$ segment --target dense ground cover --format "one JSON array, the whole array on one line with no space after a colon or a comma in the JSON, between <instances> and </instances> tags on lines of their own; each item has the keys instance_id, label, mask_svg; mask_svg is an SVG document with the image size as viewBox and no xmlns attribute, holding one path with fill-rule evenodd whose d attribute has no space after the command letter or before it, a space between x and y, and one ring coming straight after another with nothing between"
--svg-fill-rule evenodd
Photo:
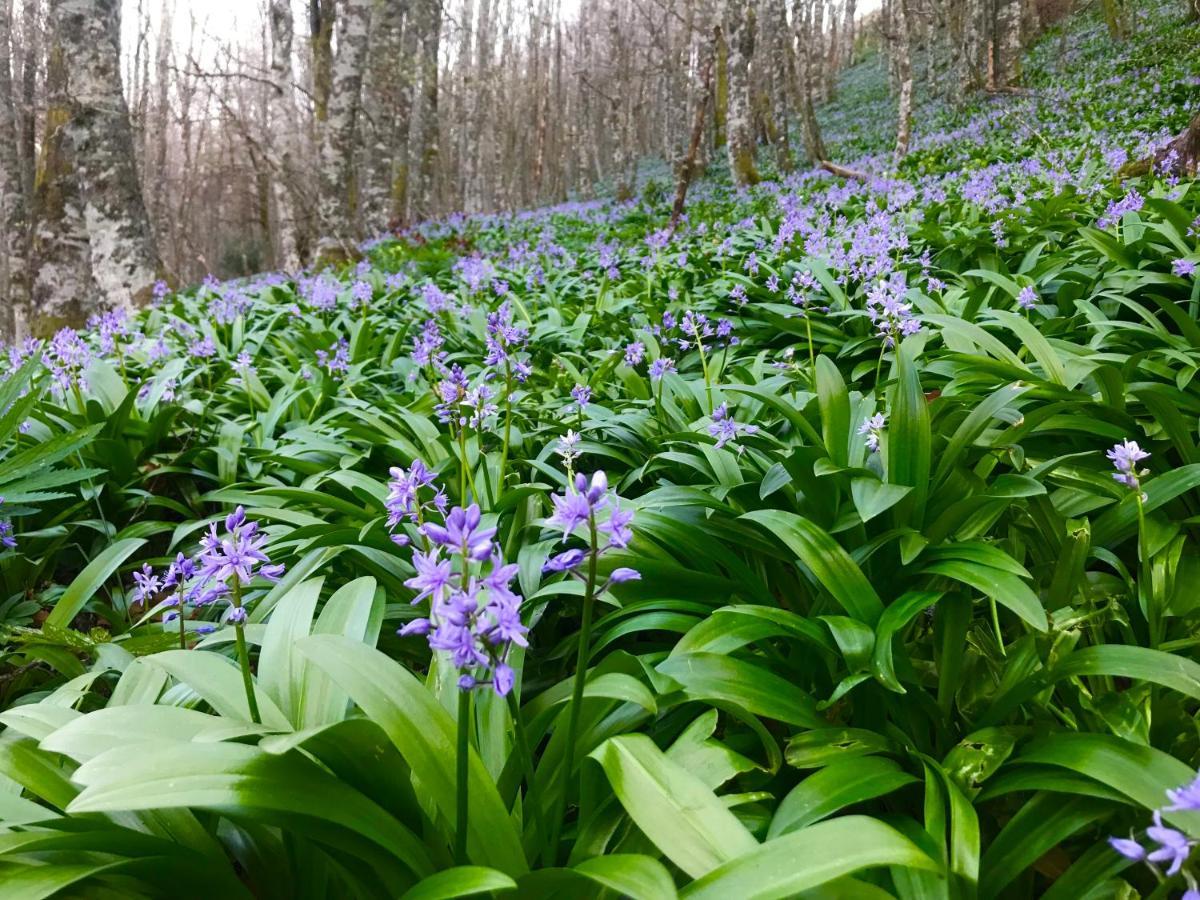
<instances>
[{"instance_id":1,"label":"dense ground cover","mask_svg":"<svg viewBox=\"0 0 1200 900\"><path fill-rule=\"evenodd\" d=\"M290 280L280 275L165 294L150 311L15 349L0 400L4 668L0 674L0 874L5 896L380 896L447 897L514 888L524 897L992 897L1177 896L1191 883L1185 861L1200 833L1190 782L1200 757L1196 518L1199 514L1200 196L1168 168L1124 182L1115 173L1183 127L1200 91L1194 66L1200 31L1170 7L1145 12L1129 45L1114 48L1093 20L1045 38L1026 63L1034 92L957 110L927 101L911 157L888 171L889 104L877 63L859 65L824 120L839 158L878 175L849 183L812 171L735 195L717 173L695 190L686 221L673 232L653 185L642 199L436 223L372 244L357 269ZM1112 835L1156 853L1161 883Z\"/></svg>"}]
</instances>

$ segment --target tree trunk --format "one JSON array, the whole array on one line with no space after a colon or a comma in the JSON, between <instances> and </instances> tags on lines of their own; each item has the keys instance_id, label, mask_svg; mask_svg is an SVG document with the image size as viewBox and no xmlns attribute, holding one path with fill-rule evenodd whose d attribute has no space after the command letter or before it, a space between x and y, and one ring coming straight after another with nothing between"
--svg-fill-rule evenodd
<instances>
[{"instance_id":1,"label":"tree trunk","mask_svg":"<svg viewBox=\"0 0 1200 900\"><path fill-rule=\"evenodd\" d=\"M894 0L893 7L896 36L895 45L899 94L898 101L898 114L897 137L894 154L897 162L907 154L909 148L911 127L913 82L911 58L911 30L908 6L909 0Z\"/></svg>"},{"instance_id":2,"label":"tree trunk","mask_svg":"<svg viewBox=\"0 0 1200 900\"><path fill-rule=\"evenodd\" d=\"M59 36L51 32L47 37L48 49L46 83L45 129L35 183L33 212L31 301L29 311L30 333L43 338L64 326L81 326L95 308L96 299L92 284L88 245L71 138L68 128L72 112L67 86L67 64L65 51Z\"/></svg>"},{"instance_id":3,"label":"tree trunk","mask_svg":"<svg viewBox=\"0 0 1200 900\"><path fill-rule=\"evenodd\" d=\"M438 128L439 71L438 66L442 11L441 0L416 0L413 4L413 20L418 33L418 53L416 67L419 87L414 87L414 103L409 135L410 169L409 209L411 218L418 219L433 214L435 195L435 177L439 153Z\"/></svg>"},{"instance_id":4,"label":"tree trunk","mask_svg":"<svg viewBox=\"0 0 1200 900\"><path fill-rule=\"evenodd\" d=\"M812 96L811 62L812 52L805 23L806 18L801 7L802 0L798 0L793 10L793 23L797 33L797 92L800 108L801 129L807 158L810 164L815 165L826 159L826 152L814 108Z\"/></svg>"},{"instance_id":5,"label":"tree trunk","mask_svg":"<svg viewBox=\"0 0 1200 900\"><path fill-rule=\"evenodd\" d=\"M996 12L996 36L993 44L994 64L994 87L998 89L1008 88L1016 85L1020 80L1021 18L1021 0L998 0Z\"/></svg>"},{"instance_id":6,"label":"tree trunk","mask_svg":"<svg viewBox=\"0 0 1200 900\"><path fill-rule=\"evenodd\" d=\"M11 341L21 335L27 298L27 264L28 234L24 188L18 148L19 130L12 80L10 37L12 30L7 1L0 0L0 239L0 329L4 338Z\"/></svg>"},{"instance_id":7,"label":"tree trunk","mask_svg":"<svg viewBox=\"0 0 1200 900\"><path fill-rule=\"evenodd\" d=\"M755 23L752 3L747 0L723 0L723 29L728 45L727 155L732 178L736 186L754 185L759 179L755 161L755 150L752 120L750 77L749 69L754 50Z\"/></svg>"},{"instance_id":8,"label":"tree trunk","mask_svg":"<svg viewBox=\"0 0 1200 900\"><path fill-rule=\"evenodd\" d=\"M672 228L676 227L684 209L688 187L696 174L698 154L703 137L705 112L711 99L713 59L716 54L715 41L712 49L705 57L703 64L698 67L696 79L697 83L695 109L690 138L685 156L677 164L677 183L671 218Z\"/></svg>"},{"instance_id":9,"label":"tree trunk","mask_svg":"<svg viewBox=\"0 0 1200 900\"><path fill-rule=\"evenodd\" d=\"M322 129L318 168L318 214L321 237L318 246L318 266L348 260L356 254L354 152L364 62L367 54L373 0L344 0L338 22L338 45L332 68L327 117Z\"/></svg>"},{"instance_id":10,"label":"tree trunk","mask_svg":"<svg viewBox=\"0 0 1200 900\"><path fill-rule=\"evenodd\" d=\"M855 48L854 44L856 36L855 25L855 17L856 5L855 0L845 0L844 19L842 31L842 44L843 48L842 59L842 66L847 67L854 65L855 59Z\"/></svg>"},{"instance_id":11,"label":"tree trunk","mask_svg":"<svg viewBox=\"0 0 1200 900\"><path fill-rule=\"evenodd\" d=\"M271 36L271 90L268 103L269 136L274 171L272 180L279 265L286 271L298 271L302 263L298 235L299 221L296 180L297 117L293 99L293 73L291 57L294 25L290 0L271 0L268 12Z\"/></svg>"},{"instance_id":12,"label":"tree trunk","mask_svg":"<svg viewBox=\"0 0 1200 900\"><path fill-rule=\"evenodd\" d=\"M776 129L775 141L777 166L781 174L790 173L794 167L790 145L788 97L789 69L789 32L787 26L785 0L767 0L764 9L766 21L765 34L769 36L771 56L773 113Z\"/></svg>"},{"instance_id":13,"label":"tree trunk","mask_svg":"<svg viewBox=\"0 0 1200 900\"><path fill-rule=\"evenodd\" d=\"M131 126L120 79L120 0L53 0L50 13L63 51L70 62L67 83L72 115L66 127L74 154L90 251L91 271L103 305L108 308L129 307L149 300L159 265L151 228L137 176Z\"/></svg>"}]
</instances>

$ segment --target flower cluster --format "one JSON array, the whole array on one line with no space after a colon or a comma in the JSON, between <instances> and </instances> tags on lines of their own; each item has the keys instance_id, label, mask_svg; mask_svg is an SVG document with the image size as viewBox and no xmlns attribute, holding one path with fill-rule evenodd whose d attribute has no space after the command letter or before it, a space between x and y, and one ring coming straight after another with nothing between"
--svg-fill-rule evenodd
<instances>
[{"instance_id":1,"label":"flower cluster","mask_svg":"<svg viewBox=\"0 0 1200 900\"><path fill-rule=\"evenodd\" d=\"M479 506L454 507L440 524L428 521L419 527L430 549L413 551L413 564L417 574L404 583L417 592L413 605L429 599L430 615L414 619L397 631L400 636L426 635L432 650L446 652L459 672L458 686L464 691L489 682L498 696L505 696L512 690L516 675L508 661L512 646L527 647L527 628L520 620L521 597L509 587L520 567L505 564L494 540L496 528L483 526Z\"/></svg>"},{"instance_id":2,"label":"flower cluster","mask_svg":"<svg viewBox=\"0 0 1200 900\"><path fill-rule=\"evenodd\" d=\"M16 548L17 544L14 534L14 528L10 518L0 518L0 546L10 549ZM5 503L4 497L0 497L0 507Z\"/></svg>"},{"instance_id":3,"label":"flower cluster","mask_svg":"<svg viewBox=\"0 0 1200 900\"><path fill-rule=\"evenodd\" d=\"M904 273L894 273L892 277L881 280L867 292L867 313L877 329L877 333L887 347L893 347L903 337L914 334L920 330L921 326L920 320L912 313L912 305L906 299L907 288Z\"/></svg>"},{"instance_id":4,"label":"flower cluster","mask_svg":"<svg viewBox=\"0 0 1200 900\"><path fill-rule=\"evenodd\" d=\"M488 314L486 321L486 343L487 351L484 362L487 366L502 367L511 372L518 382L524 382L532 372L530 364L523 355L529 338L529 333L526 327L513 324L512 304L506 300L493 312Z\"/></svg>"},{"instance_id":5,"label":"flower cluster","mask_svg":"<svg viewBox=\"0 0 1200 900\"><path fill-rule=\"evenodd\" d=\"M1150 456L1149 452L1141 449L1137 442L1126 439L1106 452L1107 459L1111 460L1116 471L1112 478L1139 493L1142 500L1146 500L1146 495L1141 492L1141 479L1150 473L1148 469L1137 469L1137 464Z\"/></svg>"},{"instance_id":6,"label":"flower cluster","mask_svg":"<svg viewBox=\"0 0 1200 900\"><path fill-rule=\"evenodd\" d=\"M1019 292L1016 299L1018 304L1022 309L1031 310L1034 308L1038 298L1036 291L1031 285L1025 285Z\"/></svg>"},{"instance_id":7,"label":"flower cluster","mask_svg":"<svg viewBox=\"0 0 1200 900\"><path fill-rule=\"evenodd\" d=\"M339 339L329 350L318 349L315 353L319 365L327 370L331 376L347 372L350 364L350 347L348 342L344 337Z\"/></svg>"},{"instance_id":8,"label":"flower cluster","mask_svg":"<svg viewBox=\"0 0 1200 900\"><path fill-rule=\"evenodd\" d=\"M198 552L190 558L181 552L160 576L148 564L134 574L134 600L147 603L162 592L171 592L164 605L171 607L205 607L223 599L231 604L224 620L231 624L240 625L246 621L246 612L241 601L241 589L258 577L274 582L284 573L284 565L271 563L264 549L268 539L257 523L246 519L244 507L238 506L224 521L224 533L219 532L217 523L213 523L201 539ZM171 621L177 614L172 611L164 620Z\"/></svg>"},{"instance_id":9,"label":"flower cluster","mask_svg":"<svg viewBox=\"0 0 1200 900\"><path fill-rule=\"evenodd\" d=\"M1158 866L1166 865L1166 877L1174 876L1182 870L1190 854L1199 842L1190 838L1183 832L1165 825L1162 820L1163 813L1180 812L1200 812L1200 774L1191 781L1177 788L1166 791L1167 804L1152 813L1153 825L1145 829L1145 838L1156 846L1148 848L1140 841L1130 838L1109 837L1109 843L1116 852L1129 859L1146 863L1158 874ZM1184 870L1184 876L1189 886L1181 900L1200 900L1200 888L1191 872Z\"/></svg>"},{"instance_id":10,"label":"flower cluster","mask_svg":"<svg viewBox=\"0 0 1200 900\"><path fill-rule=\"evenodd\" d=\"M425 515L433 509L444 516L448 499L440 486L434 483L435 474L419 459L415 459L408 470L395 466L389 470L392 477L388 484L388 494L385 500L385 508L388 514L387 525L392 532L403 521L410 521L419 528L424 524ZM392 540L401 547L409 544L409 536L393 533ZM422 497L426 488L430 496Z\"/></svg>"},{"instance_id":11,"label":"flower cluster","mask_svg":"<svg viewBox=\"0 0 1200 900\"><path fill-rule=\"evenodd\" d=\"M572 548L551 557L543 567L543 572L569 572L578 574L578 570L594 551L597 558L610 550L627 548L633 534L630 526L634 516L633 509L623 509L617 496L609 490L606 474L602 471L596 471L589 480L583 473L577 473L563 495L553 495L554 514L547 520L550 526L561 529L564 542L581 529L586 529L589 546L587 550ZM640 574L631 568L619 567L610 574L607 584L611 586L640 578Z\"/></svg>"},{"instance_id":12,"label":"flower cluster","mask_svg":"<svg viewBox=\"0 0 1200 900\"><path fill-rule=\"evenodd\" d=\"M735 421L729 411L726 403L721 403L712 413L712 422L708 427L709 434L717 439L715 446L718 449L735 440L741 435L754 435L758 430L757 426L739 423ZM744 452L744 447L737 447L739 453Z\"/></svg>"},{"instance_id":13,"label":"flower cluster","mask_svg":"<svg viewBox=\"0 0 1200 900\"><path fill-rule=\"evenodd\" d=\"M878 452L880 446L880 442L886 426L886 414L878 412L864 421L856 433L865 437L864 443L869 451L873 453Z\"/></svg>"}]
</instances>

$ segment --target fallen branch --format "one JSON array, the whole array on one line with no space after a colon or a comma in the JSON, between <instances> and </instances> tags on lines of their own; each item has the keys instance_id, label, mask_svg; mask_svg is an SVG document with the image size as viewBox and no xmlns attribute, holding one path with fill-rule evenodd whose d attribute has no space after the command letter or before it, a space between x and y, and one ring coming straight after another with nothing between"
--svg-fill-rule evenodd
<instances>
[{"instance_id":1,"label":"fallen branch","mask_svg":"<svg viewBox=\"0 0 1200 900\"><path fill-rule=\"evenodd\" d=\"M1184 130L1152 156L1128 163L1120 169L1118 175L1122 178L1142 176L1148 174L1174 154L1172 170L1178 173L1194 176L1200 171L1200 112L1197 112Z\"/></svg>"},{"instance_id":2,"label":"fallen branch","mask_svg":"<svg viewBox=\"0 0 1200 900\"><path fill-rule=\"evenodd\" d=\"M870 176L866 173L858 170L842 166L827 160L820 160L818 164L820 168L825 170L836 176L863 181L867 180Z\"/></svg>"}]
</instances>

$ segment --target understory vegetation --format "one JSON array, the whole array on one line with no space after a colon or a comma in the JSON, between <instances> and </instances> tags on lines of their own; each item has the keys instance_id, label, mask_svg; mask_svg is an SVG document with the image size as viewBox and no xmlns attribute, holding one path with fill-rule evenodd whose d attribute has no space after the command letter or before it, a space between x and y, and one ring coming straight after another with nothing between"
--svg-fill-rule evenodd
<instances>
[{"instance_id":1,"label":"understory vegetation","mask_svg":"<svg viewBox=\"0 0 1200 900\"><path fill-rule=\"evenodd\" d=\"M736 190L719 170L693 185L683 220L672 226L669 192L651 180L634 199L438 221L371 242L347 269L165 290L147 310L13 347L0 395L0 710L0 893L5 897L403 897L863 898L1176 897L1195 887L1187 859L1199 838L1200 576L1200 193L1169 158L1141 177L1120 175L1186 127L1200 93L1200 28L1173 5L1140 12L1128 43L1114 47L1098 17L1083 15L1046 34L1023 61L1029 91L985 97L965 108L918 102L911 154L892 167L894 120L878 58L854 66L822 120L832 157L868 174L851 181L809 170Z\"/></svg>"}]
</instances>

